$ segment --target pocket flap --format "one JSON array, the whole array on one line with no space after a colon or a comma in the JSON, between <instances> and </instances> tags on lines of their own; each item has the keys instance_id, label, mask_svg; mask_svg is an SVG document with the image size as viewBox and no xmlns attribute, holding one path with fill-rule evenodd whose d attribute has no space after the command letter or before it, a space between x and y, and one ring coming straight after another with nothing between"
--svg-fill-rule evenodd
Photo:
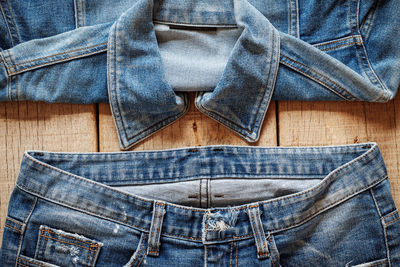
<instances>
[{"instance_id":1,"label":"pocket flap","mask_svg":"<svg viewBox=\"0 0 400 267\"><path fill-rule=\"evenodd\" d=\"M53 264L61 266L95 266L98 255L103 244L80 235L66 232L61 230L53 229L47 226L43 225L40 227L38 243L35 255L35 259L41 260Z\"/></svg>"}]
</instances>

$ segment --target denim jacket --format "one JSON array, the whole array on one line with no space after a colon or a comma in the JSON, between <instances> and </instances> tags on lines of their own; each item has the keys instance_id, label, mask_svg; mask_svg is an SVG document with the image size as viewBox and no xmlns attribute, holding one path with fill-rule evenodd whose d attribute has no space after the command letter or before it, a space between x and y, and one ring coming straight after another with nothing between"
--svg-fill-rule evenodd
<instances>
[{"instance_id":1,"label":"denim jacket","mask_svg":"<svg viewBox=\"0 0 400 267\"><path fill-rule=\"evenodd\" d=\"M400 0L283 0L162 0L158 1L148 0L56 0L16 1L0 0L0 101L16 101L27 100L53 102L82 103L110 102L122 149L126 149L173 122L184 114L189 104L187 91L196 91L195 106L205 114L233 130L249 142L257 141L266 111L271 100L339 100L384 102L393 98L396 93L400 77Z\"/></svg>"}]
</instances>

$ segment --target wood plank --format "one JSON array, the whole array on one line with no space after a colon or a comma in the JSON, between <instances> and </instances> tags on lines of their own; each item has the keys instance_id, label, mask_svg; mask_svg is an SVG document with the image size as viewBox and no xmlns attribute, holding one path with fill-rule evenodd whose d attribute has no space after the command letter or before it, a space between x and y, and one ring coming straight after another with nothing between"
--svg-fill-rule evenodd
<instances>
[{"instance_id":1,"label":"wood plank","mask_svg":"<svg viewBox=\"0 0 400 267\"><path fill-rule=\"evenodd\" d=\"M21 157L24 151L34 149L40 150L63 151L88 151L92 152L97 150L96 105L51 104L30 102L9 103L0 103L0 195L0 216L1 220L0 227L0 237L2 234L10 195L14 187L19 170Z\"/></svg>"},{"instance_id":2,"label":"wood plank","mask_svg":"<svg viewBox=\"0 0 400 267\"><path fill-rule=\"evenodd\" d=\"M275 103L271 103L265 118L259 141L251 144L245 141L230 130L198 111L195 107L192 94L191 105L188 112L177 121L138 144L131 150L144 150L163 149L193 146L218 145L228 144L233 145L273 146L277 144L276 122ZM116 151L120 150L116 131L110 109L108 104L101 104L99 107L99 145L100 151Z\"/></svg>"},{"instance_id":3,"label":"wood plank","mask_svg":"<svg viewBox=\"0 0 400 267\"><path fill-rule=\"evenodd\" d=\"M278 106L279 144L282 146L292 146L323 145L347 144L371 141L377 142L382 152L388 171L392 188L392 193L396 203L397 207L400 207L400 156L399 158L400 148L398 144L400 136L400 112L399 108L400 100L399 94L394 100L384 104L375 103L339 102L279 102Z\"/></svg>"},{"instance_id":4,"label":"wood plank","mask_svg":"<svg viewBox=\"0 0 400 267\"><path fill-rule=\"evenodd\" d=\"M400 138L400 111L399 107L400 103L400 96L398 95L394 100L386 104L370 103L365 104L365 112L367 124L367 134L368 140L375 140L378 144L382 152L388 172L393 196L395 200L397 207L400 207L400 148L399 144Z\"/></svg>"}]
</instances>

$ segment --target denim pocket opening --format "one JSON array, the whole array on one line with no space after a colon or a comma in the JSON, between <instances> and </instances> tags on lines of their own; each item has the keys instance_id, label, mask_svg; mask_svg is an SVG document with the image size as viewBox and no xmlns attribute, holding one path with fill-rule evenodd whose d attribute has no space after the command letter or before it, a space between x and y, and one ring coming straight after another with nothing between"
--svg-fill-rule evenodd
<instances>
[{"instance_id":1,"label":"denim pocket opening","mask_svg":"<svg viewBox=\"0 0 400 267\"><path fill-rule=\"evenodd\" d=\"M125 264L124 267L135 267L140 266L147 254L148 238L148 234L144 233L142 233L138 244L136 250L132 255L128 263Z\"/></svg>"}]
</instances>

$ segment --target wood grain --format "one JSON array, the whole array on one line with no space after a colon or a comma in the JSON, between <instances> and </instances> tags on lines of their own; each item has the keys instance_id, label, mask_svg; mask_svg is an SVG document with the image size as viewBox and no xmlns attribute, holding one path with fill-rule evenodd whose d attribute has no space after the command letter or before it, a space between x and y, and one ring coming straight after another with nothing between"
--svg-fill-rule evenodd
<instances>
[{"instance_id":1,"label":"wood grain","mask_svg":"<svg viewBox=\"0 0 400 267\"><path fill-rule=\"evenodd\" d=\"M192 104L187 114L176 122L153 135L133 148L133 150L165 149L177 147L200 146L219 144L267 146L295 146L346 144L369 141L378 141L388 169L394 198L398 207L400 206L400 147L398 143L400 139L400 95L395 100L384 104L367 103L319 102L287 102L271 103L265 118L259 142L252 144L245 142L230 130L199 112ZM18 172L23 151L29 149L78 152L85 151L120 151L114 124L108 104L100 104L97 110L95 105L51 104L27 102L19 103L0 103L0 186L0 201L1 235L4 224L9 197L13 189Z\"/></svg>"},{"instance_id":2,"label":"wood grain","mask_svg":"<svg viewBox=\"0 0 400 267\"><path fill-rule=\"evenodd\" d=\"M245 141L230 130L217 122L198 111L195 107L192 94L191 104L187 113L177 121L151 136L132 148L132 150L144 150L163 149L193 146L218 145L228 144L233 145L273 146L277 145L276 120L275 103L271 103L268 111L265 117L260 139L255 143L249 143ZM99 107L99 145L100 151L117 151L120 149L116 131L109 106L110 105L102 104Z\"/></svg>"},{"instance_id":3,"label":"wood grain","mask_svg":"<svg viewBox=\"0 0 400 267\"><path fill-rule=\"evenodd\" d=\"M26 102L14 103L0 103L0 195L0 216L1 220L0 227L0 236L2 236L9 198L14 187L19 170L21 157L24 151L34 149L40 150L63 151L97 151L97 140L96 109L95 105L50 104L42 103Z\"/></svg>"},{"instance_id":4,"label":"wood grain","mask_svg":"<svg viewBox=\"0 0 400 267\"><path fill-rule=\"evenodd\" d=\"M278 109L279 145L284 146L330 145L339 144L347 144L371 141L377 142L382 152L388 171L392 188L392 193L394 197L397 207L400 207L400 148L398 144L400 136L400 112L399 108L400 100L400 96L397 96L394 100L384 104L374 103L365 103L349 102L345 103L337 102L279 102Z\"/></svg>"}]
</instances>

